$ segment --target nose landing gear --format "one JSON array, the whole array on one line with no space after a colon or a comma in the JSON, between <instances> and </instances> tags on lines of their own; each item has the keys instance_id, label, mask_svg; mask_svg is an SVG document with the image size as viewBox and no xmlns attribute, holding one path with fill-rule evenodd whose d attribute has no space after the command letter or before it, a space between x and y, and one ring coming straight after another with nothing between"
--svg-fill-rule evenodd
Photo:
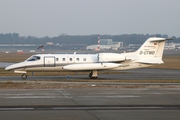
<instances>
[{"instance_id":1,"label":"nose landing gear","mask_svg":"<svg viewBox=\"0 0 180 120\"><path fill-rule=\"evenodd\" d=\"M21 75L21 77L24 81L27 77L27 76L25 73Z\"/></svg>"}]
</instances>

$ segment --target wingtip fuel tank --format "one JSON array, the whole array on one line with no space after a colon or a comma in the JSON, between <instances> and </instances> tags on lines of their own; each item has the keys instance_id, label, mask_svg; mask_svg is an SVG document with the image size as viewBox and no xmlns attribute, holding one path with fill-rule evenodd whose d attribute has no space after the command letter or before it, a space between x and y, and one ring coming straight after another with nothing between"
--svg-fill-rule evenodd
<instances>
[{"instance_id":1,"label":"wingtip fuel tank","mask_svg":"<svg viewBox=\"0 0 180 120\"><path fill-rule=\"evenodd\" d=\"M78 71L83 70L104 70L116 68L120 66L122 64L112 63L91 63L87 64L73 64L64 66L63 69L66 70Z\"/></svg>"}]
</instances>

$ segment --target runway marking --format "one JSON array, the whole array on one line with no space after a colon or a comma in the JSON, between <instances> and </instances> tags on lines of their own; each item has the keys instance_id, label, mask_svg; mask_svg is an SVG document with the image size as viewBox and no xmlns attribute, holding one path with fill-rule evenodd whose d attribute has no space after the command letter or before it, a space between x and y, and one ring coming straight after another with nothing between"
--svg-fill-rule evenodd
<instances>
[{"instance_id":1,"label":"runway marking","mask_svg":"<svg viewBox=\"0 0 180 120\"><path fill-rule=\"evenodd\" d=\"M35 110L35 108L0 108L0 111L14 111L27 110Z\"/></svg>"},{"instance_id":2,"label":"runway marking","mask_svg":"<svg viewBox=\"0 0 180 120\"><path fill-rule=\"evenodd\" d=\"M79 105L75 102L77 101L74 101L70 95L69 96L69 92L68 94L65 90L61 89L58 89L58 91L63 93L64 95L65 96L71 100L71 101L77 105Z\"/></svg>"},{"instance_id":3,"label":"runway marking","mask_svg":"<svg viewBox=\"0 0 180 120\"><path fill-rule=\"evenodd\" d=\"M66 96L12 96L10 97L0 97L0 98L4 98L17 99L17 98L20 99L25 99L29 98L30 100L30 98L34 99L43 98L69 98Z\"/></svg>"},{"instance_id":4,"label":"runway marking","mask_svg":"<svg viewBox=\"0 0 180 120\"><path fill-rule=\"evenodd\" d=\"M100 120L100 119L89 111L87 110L85 110L88 114L94 117L95 119Z\"/></svg>"},{"instance_id":5,"label":"runway marking","mask_svg":"<svg viewBox=\"0 0 180 120\"><path fill-rule=\"evenodd\" d=\"M73 100L72 97L68 96L69 95L59 96L21 96L17 95L11 96L7 95L9 96L0 96L0 98L15 99L29 99L27 98L31 99L35 99L48 98L52 99L55 98L68 98L72 100ZM88 97L93 97L96 98L94 97L103 98L129 98L142 97L140 96L135 96L131 95L123 96L125 95L119 96L120 95L116 96L117 95L113 96L76 96L79 97L83 97L88 98L86 97L90 98Z\"/></svg>"},{"instance_id":6,"label":"runway marking","mask_svg":"<svg viewBox=\"0 0 180 120\"><path fill-rule=\"evenodd\" d=\"M5 107L5 106L0 107L0 111L27 111L31 110L29 111L44 110L86 110L84 111L91 110L180 110L180 105L76 105L60 106L51 106L47 105L49 106L9 106Z\"/></svg>"},{"instance_id":7,"label":"runway marking","mask_svg":"<svg viewBox=\"0 0 180 120\"><path fill-rule=\"evenodd\" d=\"M123 96L125 95L121 96L117 95L119 96L114 95L116 96L77 96L80 97L95 97L108 98L127 98L138 97L142 97L140 96L135 96L131 95Z\"/></svg>"}]
</instances>

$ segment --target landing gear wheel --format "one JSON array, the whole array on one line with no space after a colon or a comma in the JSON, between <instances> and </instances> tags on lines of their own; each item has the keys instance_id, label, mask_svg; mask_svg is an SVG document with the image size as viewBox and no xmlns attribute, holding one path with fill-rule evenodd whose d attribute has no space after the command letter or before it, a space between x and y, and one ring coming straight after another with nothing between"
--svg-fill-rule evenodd
<instances>
[{"instance_id":1,"label":"landing gear wheel","mask_svg":"<svg viewBox=\"0 0 180 120\"><path fill-rule=\"evenodd\" d=\"M90 71L89 76L91 79L97 79L98 78L97 73L97 71Z\"/></svg>"},{"instance_id":2,"label":"landing gear wheel","mask_svg":"<svg viewBox=\"0 0 180 120\"><path fill-rule=\"evenodd\" d=\"M97 79L99 77L89 77L92 79Z\"/></svg>"},{"instance_id":3,"label":"landing gear wheel","mask_svg":"<svg viewBox=\"0 0 180 120\"><path fill-rule=\"evenodd\" d=\"M21 78L24 80L28 77L27 76L26 74L22 74Z\"/></svg>"},{"instance_id":4,"label":"landing gear wheel","mask_svg":"<svg viewBox=\"0 0 180 120\"><path fill-rule=\"evenodd\" d=\"M89 76L91 78L92 78L92 74L93 74L91 70Z\"/></svg>"}]
</instances>

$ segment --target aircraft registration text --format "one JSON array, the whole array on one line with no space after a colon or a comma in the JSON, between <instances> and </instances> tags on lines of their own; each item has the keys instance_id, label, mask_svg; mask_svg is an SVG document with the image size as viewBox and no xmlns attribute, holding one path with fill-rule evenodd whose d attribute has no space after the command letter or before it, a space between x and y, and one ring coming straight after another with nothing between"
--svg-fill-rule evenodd
<instances>
[{"instance_id":1,"label":"aircraft registration text","mask_svg":"<svg viewBox=\"0 0 180 120\"><path fill-rule=\"evenodd\" d=\"M138 54L143 55L154 55L155 53L155 51L140 51L140 53Z\"/></svg>"}]
</instances>

